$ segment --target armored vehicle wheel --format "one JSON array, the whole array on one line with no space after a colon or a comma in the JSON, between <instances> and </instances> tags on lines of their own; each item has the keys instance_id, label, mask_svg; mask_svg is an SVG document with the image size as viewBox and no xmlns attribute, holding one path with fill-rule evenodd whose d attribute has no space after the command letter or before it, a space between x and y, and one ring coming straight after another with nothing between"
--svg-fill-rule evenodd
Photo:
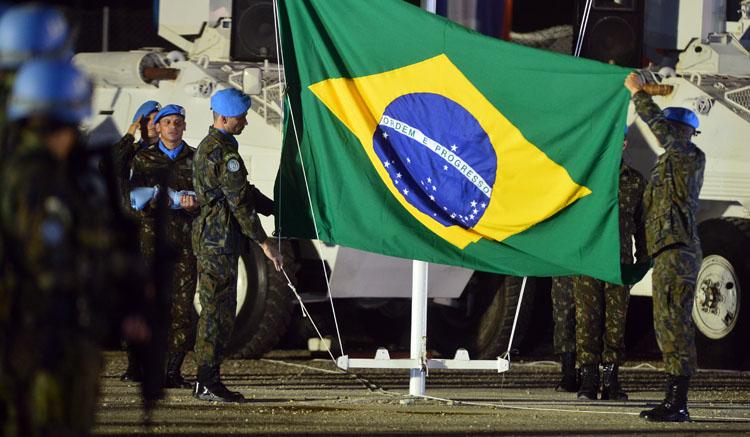
<instances>
[{"instance_id":1,"label":"armored vehicle wheel","mask_svg":"<svg viewBox=\"0 0 750 437\"><path fill-rule=\"evenodd\" d=\"M459 300L458 307L434 305L428 310L428 340L431 346L439 351L444 355L452 357L458 347L468 349L471 359L494 359L507 349L516 309L520 295L522 278L479 272L475 272ZM528 278L526 288L513 342L515 349L521 342L529 325L537 284L536 278Z\"/></svg>"},{"instance_id":2,"label":"armored vehicle wheel","mask_svg":"<svg viewBox=\"0 0 750 437\"><path fill-rule=\"evenodd\" d=\"M238 269L237 296L237 316L228 349L229 354L245 358L256 358L272 349L284 335L291 319L293 296L282 273L276 271L257 244L252 244L252 249L240 257ZM197 292L194 301L197 313L201 313ZM288 273L292 274L290 267L285 267ZM289 258L285 257L285 263L290 263Z\"/></svg>"},{"instance_id":3,"label":"armored vehicle wheel","mask_svg":"<svg viewBox=\"0 0 750 437\"><path fill-rule=\"evenodd\" d=\"M696 329L696 343L699 366L705 368L717 368L740 369L748 367L747 334L750 324L750 300L743 299L742 286L750 287L750 220L736 218L709 219L699 225L699 230L704 259L697 279L694 305L692 314Z\"/></svg>"}]
</instances>

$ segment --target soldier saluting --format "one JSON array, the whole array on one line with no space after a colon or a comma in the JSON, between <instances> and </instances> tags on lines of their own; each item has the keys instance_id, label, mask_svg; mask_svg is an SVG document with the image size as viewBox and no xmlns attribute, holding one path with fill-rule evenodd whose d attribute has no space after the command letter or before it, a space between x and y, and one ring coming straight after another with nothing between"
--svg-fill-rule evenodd
<instances>
[{"instance_id":1,"label":"soldier saluting","mask_svg":"<svg viewBox=\"0 0 750 437\"><path fill-rule=\"evenodd\" d=\"M236 306L236 287L238 258L245 239L249 238L261 246L265 254L274 264L278 271L282 265L282 257L261 226L256 210L255 201L257 191L247 180L248 173L244 163L238 152L238 143L234 136L240 134L247 124L246 116L251 104L250 97L235 89L225 89L218 92L210 99L214 122L207 135L199 145L194 161L194 185L201 211L193 226L193 245L198 265L198 290L202 311L199 318L195 350L198 367L194 396L200 400L231 402L244 402L242 393L229 391L220 380L220 365L233 328Z\"/></svg>"},{"instance_id":2,"label":"soldier saluting","mask_svg":"<svg viewBox=\"0 0 750 437\"><path fill-rule=\"evenodd\" d=\"M665 151L658 159L651 173L651 179L644 193L644 204L647 252L654 259L653 286L654 326L657 340L663 355L667 382L665 399L655 408L641 412L641 417L651 421L674 422L691 421L686 403L689 381L697 366L692 313L696 281L702 258L696 220L699 193L702 186L706 155L691 141L699 124L697 116L689 109L672 107L661 110L642 89L643 83L636 73L630 73L623 84L630 91L637 113L648 125Z\"/></svg>"}]
</instances>

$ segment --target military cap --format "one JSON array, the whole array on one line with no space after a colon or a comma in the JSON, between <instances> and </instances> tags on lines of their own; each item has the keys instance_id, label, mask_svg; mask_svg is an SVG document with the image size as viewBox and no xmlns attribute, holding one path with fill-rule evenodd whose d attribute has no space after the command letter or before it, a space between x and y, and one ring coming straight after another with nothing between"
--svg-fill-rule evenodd
<instances>
[{"instance_id":1,"label":"military cap","mask_svg":"<svg viewBox=\"0 0 750 437\"><path fill-rule=\"evenodd\" d=\"M133 118L133 123L140 117L145 118L153 112L157 112L161 110L161 105L157 102L153 100L148 100L141 105L136 112Z\"/></svg>"},{"instance_id":2,"label":"military cap","mask_svg":"<svg viewBox=\"0 0 750 437\"><path fill-rule=\"evenodd\" d=\"M251 97L236 89L232 88L228 88L216 92L211 99L211 109L215 112L223 116L230 117L236 117L245 114L251 106Z\"/></svg>"},{"instance_id":3,"label":"military cap","mask_svg":"<svg viewBox=\"0 0 750 437\"><path fill-rule=\"evenodd\" d=\"M185 109L181 106L174 104L170 104L163 107L157 114L154 119L154 123L158 123L160 119L166 116L173 115L179 115L185 118Z\"/></svg>"}]
</instances>

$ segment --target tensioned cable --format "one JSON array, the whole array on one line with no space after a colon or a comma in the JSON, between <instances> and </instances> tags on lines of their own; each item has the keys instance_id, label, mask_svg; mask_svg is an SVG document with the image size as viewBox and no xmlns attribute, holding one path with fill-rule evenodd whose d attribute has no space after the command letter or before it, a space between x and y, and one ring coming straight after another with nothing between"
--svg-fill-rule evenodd
<instances>
[{"instance_id":1,"label":"tensioned cable","mask_svg":"<svg viewBox=\"0 0 750 437\"><path fill-rule=\"evenodd\" d=\"M314 321L311 315L308 311L301 297L292 283L289 277L284 269L282 267L282 271L287 281L287 286L291 289L298 301L301 307L303 317L305 317L309 319L318 336L321 340L321 344L325 344L323 337L317 326ZM330 349L328 346L327 351L335 365L337 365L337 362Z\"/></svg>"},{"instance_id":2,"label":"tensioned cable","mask_svg":"<svg viewBox=\"0 0 750 437\"><path fill-rule=\"evenodd\" d=\"M286 86L285 69L284 71L284 93L289 108L289 112L301 165L306 191L308 197L310 210L319 251L321 255L321 264L326 282L327 290L338 341L339 343L341 355L345 355L341 338L340 331L332 295L330 284L330 280L320 248L319 233L312 202L309 185L300 144L293 108L288 94L286 91ZM275 19L274 26L277 48L280 52L280 57L281 65L285 66L283 47L280 42L279 29L279 17L277 0L273 0ZM330 347L327 347L329 354L331 354ZM304 306L300 298L300 304ZM323 340L321 344L327 344ZM303 308L303 311L308 311Z\"/></svg>"},{"instance_id":3,"label":"tensioned cable","mask_svg":"<svg viewBox=\"0 0 750 437\"><path fill-rule=\"evenodd\" d=\"M528 277L524 276L522 282L521 289L512 327L507 349L502 357L510 361L510 357L513 340L519 315L523 300L523 298Z\"/></svg>"},{"instance_id":4,"label":"tensioned cable","mask_svg":"<svg viewBox=\"0 0 750 437\"><path fill-rule=\"evenodd\" d=\"M579 29L578 38L575 51L573 56L579 57L581 52L590 13L592 6L593 0L587 0L586 5L585 5L581 22L581 25Z\"/></svg>"}]
</instances>

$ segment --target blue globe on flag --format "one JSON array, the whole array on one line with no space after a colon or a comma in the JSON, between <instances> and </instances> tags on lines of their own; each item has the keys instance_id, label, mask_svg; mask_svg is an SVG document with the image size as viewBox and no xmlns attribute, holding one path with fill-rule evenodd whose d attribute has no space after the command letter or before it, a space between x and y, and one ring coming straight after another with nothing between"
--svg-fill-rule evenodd
<instances>
[{"instance_id":1,"label":"blue globe on flag","mask_svg":"<svg viewBox=\"0 0 750 437\"><path fill-rule=\"evenodd\" d=\"M491 197L497 171L497 156L487 134L475 118L464 108L452 100L440 95L431 93L412 93L400 96L388 105L374 133L373 139L374 149L395 187L407 202L445 226L457 225L467 229L473 227L485 213Z\"/></svg>"}]
</instances>

